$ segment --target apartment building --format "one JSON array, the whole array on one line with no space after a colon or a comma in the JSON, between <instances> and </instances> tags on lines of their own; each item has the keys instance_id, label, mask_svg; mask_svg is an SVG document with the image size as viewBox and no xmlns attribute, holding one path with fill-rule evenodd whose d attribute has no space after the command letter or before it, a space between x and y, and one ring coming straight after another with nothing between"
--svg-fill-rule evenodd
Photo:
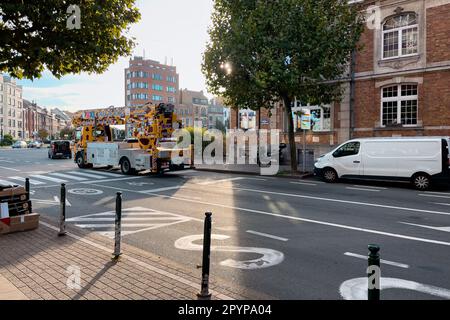
<instances>
[{"instance_id":1,"label":"apartment building","mask_svg":"<svg viewBox=\"0 0 450 320\"><path fill-rule=\"evenodd\" d=\"M2 139L5 134L10 134L15 139L23 139L23 123L22 112L23 106L22 91L22 87L19 85L9 76L0 74L0 134Z\"/></svg>"},{"instance_id":2,"label":"apartment building","mask_svg":"<svg viewBox=\"0 0 450 320\"><path fill-rule=\"evenodd\" d=\"M205 95L203 91L195 91L184 89L180 90L179 97L179 102L175 107L175 111L180 119L181 118L184 127L187 127L197 125L197 123L201 123L201 127L208 128L208 116L209 100Z\"/></svg>"},{"instance_id":3,"label":"apartment building","mask_svg":"<svg viewBox=\"0 0 450 320\"><path fill-rule=\"evenodd\" d=\"M177 99L179 86L179 75L177 74L176 67L167 65L154 60L149 60L136 56L129 60L129 67L125 69L125 106L139 106L149 102L156 103L169 103L174 104L178 103Z\"/></svg>"}]
</instances>

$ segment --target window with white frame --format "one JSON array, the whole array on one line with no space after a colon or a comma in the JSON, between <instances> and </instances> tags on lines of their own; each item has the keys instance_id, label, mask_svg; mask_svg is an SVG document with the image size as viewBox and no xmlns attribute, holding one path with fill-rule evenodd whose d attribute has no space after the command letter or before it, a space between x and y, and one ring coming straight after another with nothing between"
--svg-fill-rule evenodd
<instances>
[{"instance_id":1,"label":"window with white frame","mask_svg":"<svg viewBox=\"0 0 450 320\"><path fill-rule=\"evenodd\" d=\"M418 36L419 36L417 15L414 13L406 13L404 14L398 15L391 18L387 19L383 25L383 59L395 58L414 55L418 53Z\"/></svg>"},{"instance_id":2,"label":"window with white frame","mask_svg":"<svg viewBox=\"0 0 450 320\"><path fill-rule=\"evenodd\" d=\"M415 84L400 84L402 85L397 85L386 87L382 89L382 109L381 111L382 125L386 126L399 124L407 126L413 126L418 124L418 86Z\"/></svg>"}]
</instances>

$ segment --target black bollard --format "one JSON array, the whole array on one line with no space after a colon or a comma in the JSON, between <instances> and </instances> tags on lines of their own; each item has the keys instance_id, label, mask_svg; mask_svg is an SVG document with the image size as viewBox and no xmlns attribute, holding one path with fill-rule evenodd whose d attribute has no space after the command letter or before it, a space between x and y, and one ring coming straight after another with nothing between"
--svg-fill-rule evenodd
<instances>
[{"instance_id":1,"label":"black bollard","mask_svg":"<svg viewBox=\"0 0 450 320\"><path fill-rule=\"evenodd\" d=\"M25 189L29 196L30 190L30 183L29 178L26 178L25 181Z\"/></svg>"},{"instance_id":2,"label":"black bollard","mask_svg":"<svg viewBox=\"0 0 450 320\"><path fill-rule=\"evenodd\" d=\"M380 300L380 287L381 283L380 255L379 256L380 246L373 244L368 245L369 252L368 259L368 300L376 301Z\"/></svg>"},{"instance_id":3,"label":"black bollard","mask_svg":"<svg viewBox=\"0 0 450 320\"><path fill-rule=\"evenodd\" d=\"M122 205L122 194L121 192L117 192L116 199L116 207L115 228L115 243L113 256L113 260L118 260L121 254L120 243L121 245L121 227Z\"/></svg>"},{"instance_id":4,"label":"black bollard","mask_svg":"<svg viewBox=\"0 0 450 320\"><path fill-rule=\"evenodd\" d=\"M212 213L208 211L205 215L204 229L203 250L202 275L201 288L200 293L196 295L201 299L210 299L211 295L209 292L209 285L210 263L211 240L212 220Z\"/></svg>"},{"instance_id":5,"label":"black bollard","mask_svg":"<svg viewBox=\"0 0 450 320\"><path fill-rule=\"evenodd\" d=\"M64 182L62 185L61 183L60 203L60 230L58 234L58 236L62 236L66 235L65 227L66 213L66 190Z\"/></svg>"}]
</instances>

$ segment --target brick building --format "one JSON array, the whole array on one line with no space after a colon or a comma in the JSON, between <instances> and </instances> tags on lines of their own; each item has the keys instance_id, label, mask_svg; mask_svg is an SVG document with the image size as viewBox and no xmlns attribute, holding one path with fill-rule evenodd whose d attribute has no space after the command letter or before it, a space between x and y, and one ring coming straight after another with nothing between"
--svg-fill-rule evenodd
<instances>
[{"instance_id":1,"label":"brick building","mask_svg":"<svg viewBox=\"0 0 450 320\"><path fill-rule=\"evenodd\" d=\"M177 100L179 84L179 76L176 71L176 67L163 64L153 60L149 60L137 56L129 60L129 67L125 69L125 106L140 106L150 101L154 103L168 103L175 104L179 102Z\"/></svg>"},{"instance_id":2,"label":"brick building","mask_svg":"<svg viewBox=\"0 0 450 320\"><path fill-rule=\"evenodd\" d=\"M369 19L360 41L365 47L354 55L352 66L347 74L341 79L344 92L341 102L332 105L308 106L315 120L312 130L307 133L307 147L321 153L351 138L389 136L415 136L450 135L450 0L360 0L374 19ZM282 106L277 106L270 117L265 109L255 115L256 127L281 129L286 134L287 120ZM233 111L230 118L232 128L241 126L241 116ZM302 148L302 135L299 130L295 138L299 149ZM302 106L296 105L293 110L297 110ZM284 133L282 140L287 141L287 137Z\"/></svg>"}]
</instances>

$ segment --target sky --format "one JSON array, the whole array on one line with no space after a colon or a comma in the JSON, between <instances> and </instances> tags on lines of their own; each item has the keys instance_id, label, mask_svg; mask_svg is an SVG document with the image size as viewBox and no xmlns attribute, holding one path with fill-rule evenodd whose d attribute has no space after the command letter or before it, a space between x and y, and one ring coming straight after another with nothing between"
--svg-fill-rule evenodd
<instances>
[{"instance_id":1,"label":"sky","mask_svg":"<svg viewBox=\"0 0 450 320\"><path fill-rule=\"evenodd\" d=\"M159 61L164 63L166 58L170 65L172 57L180 77L180 87L198 91L202 90L206 91L205 79L201 71L202 54L208 39L207 33L213 5L213 0L196 0L192 1L180 0L137 0L136 4L141 14L141 20L131 27L129 35L135 37L137 42L133 55L142 56L145 49L145 58ZM104 73L92 75L87 74L69 75L58 80L52 76L50 72L45 71L41 78L33 81L27 80L17 80L17 83L23 86L23 97L28 100L35 101L38 105L50 108L58 107L63 110L74 111L82 109L99 108L124 105L124 70L128 65L129 57L122 57Z\"/></svg>"}]
</instances>

